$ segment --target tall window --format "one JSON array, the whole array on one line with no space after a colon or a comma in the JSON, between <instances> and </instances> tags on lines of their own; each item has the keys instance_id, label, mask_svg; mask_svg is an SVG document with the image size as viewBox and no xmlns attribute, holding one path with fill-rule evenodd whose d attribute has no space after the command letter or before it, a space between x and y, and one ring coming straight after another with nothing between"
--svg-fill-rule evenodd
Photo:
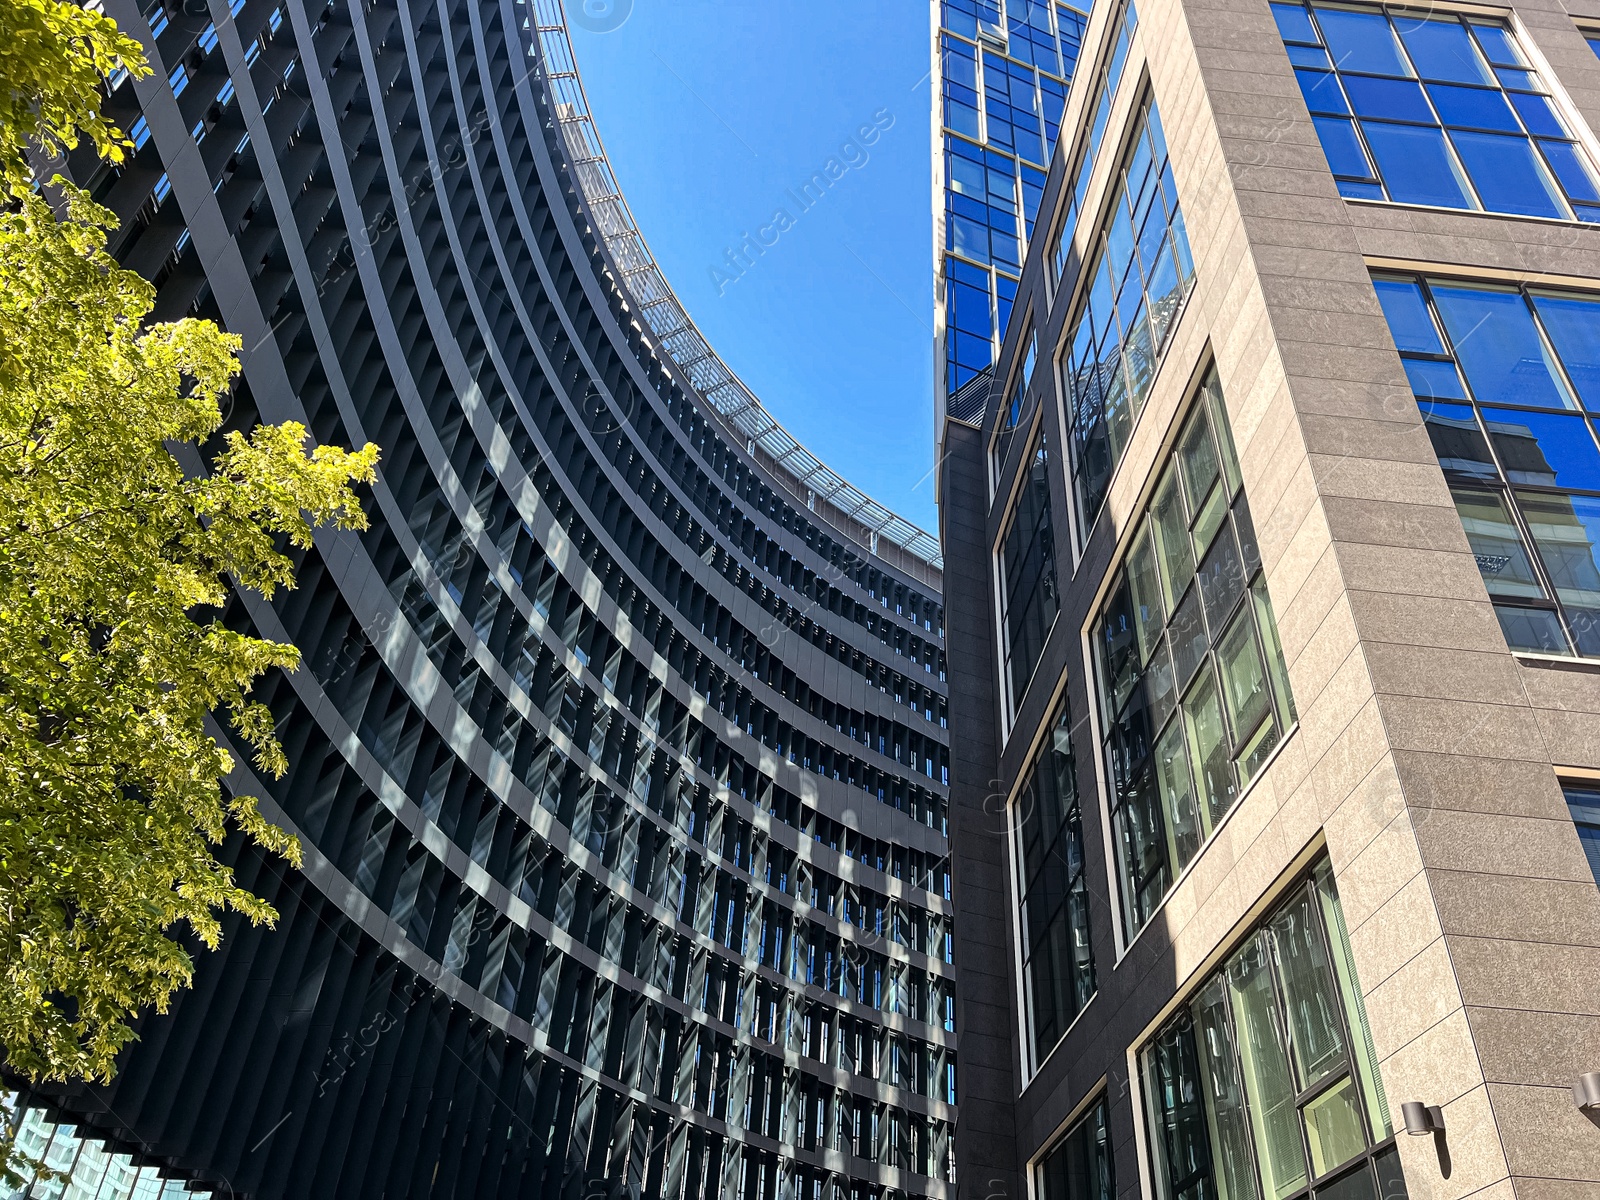
<instances>
[{"instance_id":1,"label":"tall window","mask_svg":"<svg viewBox=\"0 0 1600 1200\"><path fill-rule=\"evenodd\" d=\"M1130 935L1143 926L1181 870L1196 854L1293 722L1294 714L1283 658L1215 370L1209 374L1146 512L1139 520L1122 569L1096 622L1097 676L1108 775L1111 780L1126 928Z\"/></svg>"},{"instance_id":2,"label":"tall window","mask_svg":"<svg viewBox=\"0 0 1600 1200\"><path fill-rule=\"evenodd\" d=\"M1600 657L1600 455L1594 423L1600 413L1600 296L1538 288L1472 284L1439 279L1375 276L1374 284L1483 578L1510 648L1531 652Z\"/></svg>"},{"instance_id":3,"label":"tall window","mask_svg":"<svg viewBox=\"0 0 1600 1200\"><path fill-rule=\"evenodd\" d=\"M1088 109L1093 115L1078 163L1068 207L1057 228L1052 255L1053 272L1052 281L1058 287L1070 252L1078 214L1085 199L1089 181L1109 118L1112 99L1120 82L1139 18L1133 0L1129 0L1117 17L1112 53L1099 73Z\"/></svg>"},{"instance_id":4,"label":"tall window","mask_svg":"<svg viewBox=\"0 0 1600 1200\"><path fill-rule=\"evenodd\" d=\"M1140 1054L1159 1200L1298 1200L1402 1200L1407 1195L1337 895L1328 866L1322 864L1213 976Z\"/></svg>"},{"instance_id":5,"label":"tall window","mask_svg":"<svg viewBox=\"0 0 1600 1200\"><path fill-rule=\"evenodd\" d=\"M998 472L1003 467L1012 440L1021 420L1036 361L1037 345L1037 333L1030 320L1029 324L1023 335L1024 355L1012 381L1007 403L999 418L993 453L994 470Z\"/></svg>"},{"instance_id":6,"label":"tall window","mask_svg":"<svg viewBox=\"0 0 1600 1200\"><path fill-rule=\"evenodd\" d=\"M1545 88L1504 23L1489 18L1274 3L1272 8L1332 170L1343 196L1555 218L1600 221L1600 192L1592 162L1554 108Z\"/></svg>"},{"instance_id":7,"label":"tall window","mask_svg":"<svg viewBox=\"0 0 1600 1200\"><path fill-rule=\"evenodd\" d=\"M1600 884L1600 784L1564 784L1563 788L1570 811L1577 828L1581 843L1596 881Z\"/></svg>"},{"instance_id":8,"label":"tall window","mask_svg":"<svg viewBox=\"0 0 1600 1200\"><path fill-rule=\"evenodd\" d=\"M1004 668L1010 711L1014 711L1033 675L1059 606L1047 466L1049 460L1046 435L1041 427L1030 465L1026 468L1015 506L1000 541L998 559Z\"/></svg>"},{"instance_id":9,"label":"tall window","mask_svg":"<svg viewBox=\"0 0 1600 1200\"><path fill-rule=\"evenodd\" d=\"M1035 1064L1047 1055L1091 997L1096 985L1089 935L1087 886L1084 874L1082 825L1067 707L1064 699L1054 718L1045 746L1031 767L1012 805L1021 887L1020 921L1025 996Z\"/></svg>"},{"instance_id":10,"label":"tall window","mask_svg":"<svg viewBox=\"0 0 1600 1200\"><path fill-rule=\"evenodd\" d=\"M1108 1143L1107 1106L1103 1097L1044 1157L1035 1167L1036 1181L1035 1195L1041 1200L1113 1200L1115 1193L1111 1150Z\"/></svg>"},{"instance_id":11,"label":"tall window","mask_svg":"<svg viewBox=\"0 0 1600 1200\"><path fill-rule=\"evenodd\" d=\"M1152 385L1157 363L1177 312L1192 283L1194 270L1162 129L1153 100L1147 99L1136 120L1089 269L1083 273L1082 299L1071 324L1063 368L1072 393L1068 405L1073 440L1072 471L1078 498L1080 532L1086 536L1105 498L1109 482Z\"/></svg>"}]
</instances>

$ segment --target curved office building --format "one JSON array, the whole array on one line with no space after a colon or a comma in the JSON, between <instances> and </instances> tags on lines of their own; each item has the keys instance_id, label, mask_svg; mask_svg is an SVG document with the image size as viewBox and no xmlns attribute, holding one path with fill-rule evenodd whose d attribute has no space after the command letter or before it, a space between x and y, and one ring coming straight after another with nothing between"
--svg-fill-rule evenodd
<instances>
[{"instance_id":1,"label":"curved office building","mask_svg":"<svg viewBox=\"0 0 1600 1200\"><path fill-rule=\"evenodd\" d=\"M366 535L323 536L298 562L299 588L272 601L237 595L228 621L302 648L303 668L262 681L292 767L282 780L238 778L305 847L303 872L229 842L237 877L280 911L275 930L230 925L168 1017L149 1016L112 1085L29 1097L28 1144L77 1178L75 1196L157 1195L156 1173L225 1197L625 1197L854 1200L953 1196L954 1042L945 810L947 741L939 560L931 539L845 486L779 428L699 339L644 250L591 129L556 0L165 0L141 13L131 0L105 0L106 11L148 46L155 74L115 89L111 111L139 146L121 170L69 163L122 220L116 252L158 285L158 318L207 315L244 338L244 367L229 426L300 419L325 443L378 442L384 454Z\"/></svg>"}]
</instances>

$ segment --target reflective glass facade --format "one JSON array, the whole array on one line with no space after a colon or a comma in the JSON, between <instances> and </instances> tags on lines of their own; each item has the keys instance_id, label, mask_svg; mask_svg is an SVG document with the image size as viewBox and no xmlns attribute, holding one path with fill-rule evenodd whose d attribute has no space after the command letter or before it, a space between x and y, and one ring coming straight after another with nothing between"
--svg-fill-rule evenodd
<instances>
[{"instance_id":1,"label":"reflective glass facade","mask_svg":"<svg viewBox=\"0 0 1600 1200\"><path fill-rule=\"evenodd\" d=\"M1194 279L1194 265L1155 101L1148 98L1133 126L1107 210L1089 247L1088 268L1080 276L1081 290L1063 354L1062 372L1071 394L1067 406L1073 446L1072 461L1080 537L1086 537L1103 504L1110 480L1147 398L1170 331Z\"/></svg>"},{"instance_id":2,"label":"reflective glass facade","mask_svg":"<svg viewBox=\"0 0 1600 1200\"><path fill-rule=\"evenodd\" d=\"M189 1190L181 1180L165 1178L156 1166L139 1164L128 1154L110 1150L96 1140L80 1137L74 1126L53 1123L40 1108L16 1111L8 1106L0 1109L0 1118L13 1121L19 1158L16 1164L24 1181L14 1186L0 1184L0 1199L11 1200L194 1200L198 1196L211 1200L217 1193Z\"/></svg>"},{"instance_id":3,"label":"reflective glass facade","mask_svg":"<svg viewBox=\"0 0 1600 1200\"><path fill-rule=\"evenodd\" d=\"M1017 831L1015 851L1020 898L1018 919L1025 990L1024 1003L1032 1039L1032 1057L1036 1062L1046 1056L1095 992L1095 971L1089 931L1088 888L1084 865L1082 816L1076 778L1076 761L1067 706L1061 704L1011 806L1011 827Z\"/></svg>"},{"instance_id":4,"label":"reflective glass facade","mask_svg":"<svg viewBox=\"0 0 1600 1200\"><path fill-rule=\"evenodd\" d=\"M997 559L1000 593L1000 624L1003 647L1003 676L1013 711L1026 691L1059 608L1059 598L1048 470L1050 457L1048 433L1042 426L1036 435L1030 463L1001 536Z\"/></svg>"},{"instance_id":5,"label":"reflective glass facade","mask_svg":"<svg viewBox=\"0 0 1600 1200\"><path fill-rule=\"evenodd\" d=\"M1592 160L1559 113L1508 25L1495 19L1407 11L1274 3L1272 7L1331 168L1345 197L1590 221L1600 220L1600 188Z\"/></svg>"},{"instance_id":6,"label":"reflective glass facade","mask_svg":"<svg viewBox=\"0 0 1600 1200\"><path fill-rule=\"evenodd\" d=\"M1229 1200L1397 1200L1407 1195L1332 873L1323 865L1211 976L1141 1054L1156 1194L1160 1200L1219 1197Z\"/></svg>"},{"instance_id":7,"label":"reflective glass facade","mask_svg":"<svg viewBox=\"0 0 1600 1200\"><path fill-rule=\"evenodd\" d=\"M1489 594L1510 648L1535 653L1600 657L1600 450L1594 421L1600 420L1600 295L1449 280L1378 276L1373 281Z\"/></svg>"},{"instance_id":8,"label":"reflective glass facade","mask_svg":"<svg viewBox=\"0 0 1600 1200\"><path fill-rule=\"evenodd\" d=\"M297 418L325 443L377 442L384 452L366 534L324 539L297 559L299 587L272 600L235 595L228 623L300 647L304 666L260 683L290 763L282 780L238 779L305 848L303 873L232 841L223 850L238 879L282 914L272 931L233 922L168 1015L148 1018L110 1086L46 1095L80 1136L149 1149L150 1165L221 1194L305 1198L615 1195L666 1200L801 1195L819 1200L950 1196L955 1063L945 796L948 765L943 622L936 571L915 576L872 552L871 530L831 523L792 478L768 469L645 331L575 178L571 64L551 48L561 9L552 3L236 3L209 11L108 0L107 12L153 47L154 78L113 90L110 115L141 140L120 170L77 154L67 165L122 217L113 249L157 284L157 316L215 318L247 347L228 427Z\"/></svg>"},{"instance_id":9,"label":"reflective glass facade","mask_svg":"<svg viewBox=\"0 0 1600 1200\"><path fill-rule=\"evenodd\" d=\"M1142 927L1185 866L1192 860L1294 722L1294 708L1247 500L1244 496L1219 384L1209 375L1136 531L1095 628L1097 679L1107 771L1112 791L1125 928L1130 936Z\"/></svg>"},{"instance_id":10,"label":"reflective glass facade","mask_svg":"<svg viewBox=\"0 0 1600 1200\"><path fill-rule=\"evenodd\" d=\"M1094 90L1086 109L1090 118L1077 151L1075 163L1069 167L1072 189L1052 240L1050 255L1052 285L1058 287L1066 269L1080 210L1085 200L1091 174L1109 122L1112 99L1121 81L1127 62L1132 39L1137 30L1138 14L1133 0L1126 0L1114 19L1110 53L1095 77Z\"/></svg>"},{"instance_id":11,"label":"reflective glass facade","mask_svg":"<svg viewBox=\"0 0 1600 1200\"><path fill-rule=\"evenodd\" d=\"M938 6L939 106L943 143L942 246L937 257L936 302L944 332L944 361L940 366L940 383L947 398L991 365L1010 314L1025 252L1058 132L1067 87L1076 66L1088 10L1049 0L941 0Z\"/></svg>"},{"instance_id":12,"label":"reflective glass facade","mask_svg":"<svg viewBox=\"0 0 1600 1200\"><path fill-rule=\"evenodd\" d=\"M1061 1138L1035 1167L1036 1187L1034 1194L1039 1200L1111 1200L1116 1195L1106 1107L1103 1098Z\"/></svg>"}]
</instances>

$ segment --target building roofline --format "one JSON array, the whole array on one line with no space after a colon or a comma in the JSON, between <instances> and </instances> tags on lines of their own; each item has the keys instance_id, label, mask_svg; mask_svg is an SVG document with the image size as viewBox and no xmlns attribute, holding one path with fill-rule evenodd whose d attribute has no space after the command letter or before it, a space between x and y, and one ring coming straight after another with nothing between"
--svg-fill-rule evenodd
<instances>
[{"instance_id":1,"label":"building roofline","mask_svg":"<svg viewBox=\"0 0 1600 1200\"><path fill-rule=\"evenodd\" d=\"M670 358L698 395L741 444L770 472L813 512L870 553L881 556L883 540L930 569L942 572L943 559L937 537L877 502L833 471L787 431L710 345L675 294L650 251L622 193L595 124L576 65L562 0L533 0L536 28L560 127L571 154L576 179L597 232L616 265L620 284L637 308L651 338ZM824 504L867 532L867 539L827 516ZM891 553L884 560L894 564L899 556Z\"/></svg>"}]
</instances>

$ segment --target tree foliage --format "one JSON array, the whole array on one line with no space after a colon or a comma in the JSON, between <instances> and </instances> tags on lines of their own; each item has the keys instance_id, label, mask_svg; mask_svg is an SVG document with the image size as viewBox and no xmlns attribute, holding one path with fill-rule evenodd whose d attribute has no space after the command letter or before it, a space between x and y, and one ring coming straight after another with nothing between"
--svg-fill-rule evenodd
<instances>
[{"instance_id":1,"label":"tree foliage","mask_svg":"<svg viewBox=\"0 0 1600 1200\"><path fill-rule=\"evenodd\" d=\"M102 82L125 70L139 77L150 73L140 46L102 13L55 0L0 0L0 189L17 198L31 191L33 180L24 154L30 140L49 158L76 145L85 136L102 156L119 163L127 147L125 135L106 120L101 111Z\"/></svg>"},{"instance_id":2,"label":"tree foliage","mask_svg":"<svg viewBox=\"0 0 1600 1200\"><path fill-rule=\"evenodd\" d=\"M208 713L228 721L260 770L278 776L287 766L268 711L247 693L268 668L294 669L297 649L239 633L220 620L230 585L268 595L295 582L283 545L307 547L318 524L360 530L367 522L351 485L374 480L377 449L307 448L307 431L296 422L217 437L241 342L201 319L150 325L154 288L115 263L104 248L113 216L58 179L61 208L55 212L32 188L20 150L29 137L54 150L83 135L113 158L123 136L100 117L100 86L111 71L144 69L137 47L102 16L50 0L0 0L0 180L10 198L0 210L0 1046L6 1067L34 1079L109 1078L140 1010L165 1008L194 971L181 936L217 946L226 909L269 924L274 910L237 883L213 850L232 829L296 863L299 846L258 814L254 798L225 796L222 781L235 764L204 727ZM205 471L185 471L173 449L187 445L192 466L205 443L216 450Z\"/></svg>"}]
</instances>

